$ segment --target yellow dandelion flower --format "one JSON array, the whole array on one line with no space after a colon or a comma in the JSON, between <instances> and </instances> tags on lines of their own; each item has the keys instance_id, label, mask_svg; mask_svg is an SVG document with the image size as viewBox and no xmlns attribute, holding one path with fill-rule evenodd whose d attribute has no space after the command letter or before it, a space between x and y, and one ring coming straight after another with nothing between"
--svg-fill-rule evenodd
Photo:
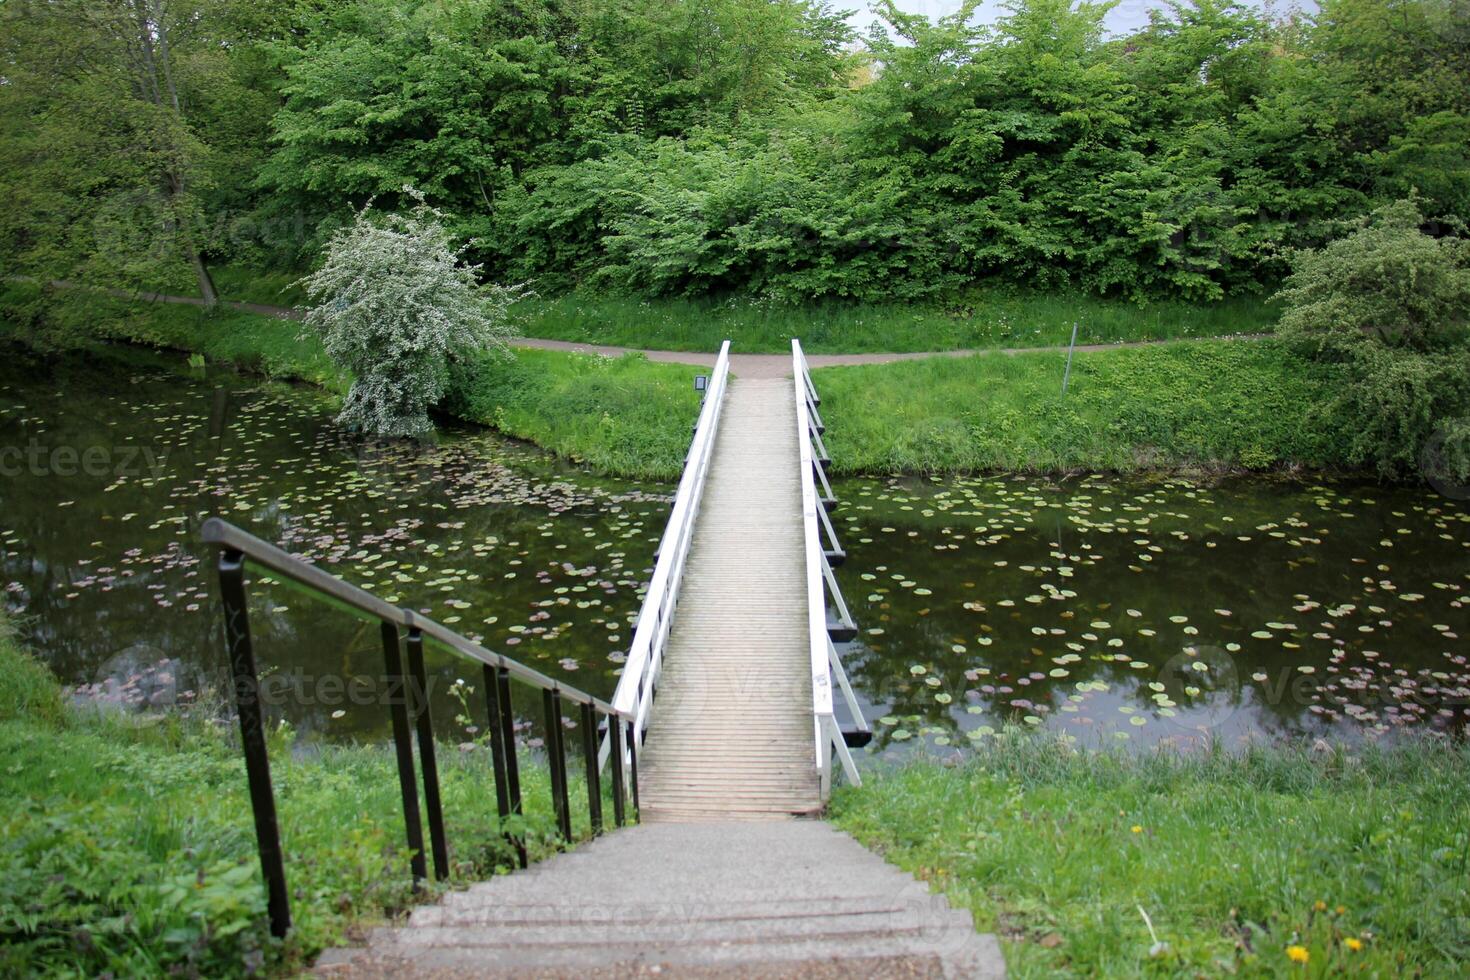
<instances>
[{"instance_id":1,"label":"yellow dandelion flower","mask_svg":"<svg viewBox=\"0 0 1470 980\"><path fill-rule=\"evenodd\" d=\"M1342 905L1335 906L1335 911L1337 915L1341 915L1346 914L1347 910L1346 906Z\"/></svg>"},{"instance_id":2,"label":"yellow dandelion flower","mask_svg":"<svg viewBox=\"0 0 1470 980\"><path fill-rule=\"evenodd\" d=\"M1364 944L1361 940L1355 937L1348 937L1343 940L1344 946L1351 951L1357 952L1362 950Z\"/></svg>"},{"instance_id":3,"label":"yellow dandelion flower","mask_svg":"<svg viewBox=\"0 0 1470 980\"><path fill-rule=\"evenodd\" d=\"M1325 902L1321 900L1317 900L1314 904L1315 911L1322 912L1328 908Z\"/></svg>"},{"instance_id":4,"label":"yellow dandelion flower","mask_svg":"<svg viewBox=\"0 0 1470 980\"><path fill-rule=\"evenodd\" d=\"M1308 962L1310 958L1309 952L1304 946L1298 945L1291 945L1286 948L1286 954L1291 961L1295 963L1304 964Z\"/></svg>"},{"instance_id":5,"label":"yellow dandelion flower","mask_svg":"<svg viewBox=\"0 0 1470 980\"><path fill-rule=\"evenodd\" d=\"M1131 828L1131 832L1135 834L1142 833L1144 828L1140 825L1133 825Z\"/></svg>"}]
</instances>

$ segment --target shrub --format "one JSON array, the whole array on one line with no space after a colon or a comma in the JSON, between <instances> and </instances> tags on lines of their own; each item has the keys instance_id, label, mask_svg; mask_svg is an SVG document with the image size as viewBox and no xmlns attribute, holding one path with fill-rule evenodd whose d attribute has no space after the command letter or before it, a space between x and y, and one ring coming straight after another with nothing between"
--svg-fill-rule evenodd
<instances>
[{"instance_id":1,"label":"shrub","mask_svg":"<svg viewBox=\"0 0 1470 980\"><path fill-rule=\"evenodd\" d=\"M1383 207L1361 221L1351 233L1321 249L1295 253L1291 275L1276 298L1287 306L1277 329L1281 335L1313 357L1345 363L1349 381L1338 389L1327 411L1344 411L1353 421L1348 454L1352 463L1373 465L1383 476L1404 476L1420 465L1427 443L1438 431L1445 443L1436 460L1437 476L1461 483L1470 477L1470 461L1463 449L1463 417L1470 413L1470 348L1465 329L1470 320L1470 242L1456 237L1435 238L1421 231L1424 220L1414 200L1402 200Z\"/></svg>"},{"instance_id":2,"label":"shrub","mask_svg":"<svg viewBox=\"0 0 1470 980\"><path fill-rule=\"evenodd\" d=\"M516 289L478 285L479 266L462 264L440 212L420 202L409 214L371 214L371 202L356 215L354 222L331 237L323 267L301 281L314 306L306 315L307 324L320 330L327 355L354 378L339 418L344 424L380 436L415 436L432 429L426 410L445 396L451 358L475 352L506 352L507 308L520 294Z\"/></svg>"},{"instance_id":3,"label":"shrub","mask_svg":"<svg viewBox=\"0 0 1470 980\"><path fill-rule=\"evenodd\" d=\"M1387 345L1425 350L1463 341L1462 332L1470 317L1470 242L1454 237L1435 238L1420 231L1425 221L1414 200L1400 200L1384 206L1357 222L1354 231L1322 248L1298 251L1292 258L1292 272L1276 299L1287 306L1278 326L1278 333L1319 348L1371 339Z\"/></svg>"}]
</instances>

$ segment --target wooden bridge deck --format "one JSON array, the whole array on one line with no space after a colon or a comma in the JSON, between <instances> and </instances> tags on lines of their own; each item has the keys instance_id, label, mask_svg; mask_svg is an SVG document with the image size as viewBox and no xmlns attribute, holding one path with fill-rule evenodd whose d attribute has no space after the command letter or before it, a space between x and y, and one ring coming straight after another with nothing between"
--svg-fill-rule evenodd
<instances>
[{"instance_id":1,"label":"wooden bridge deck","mask_svg":"<svg viewBox=\"0 0 1470 980\"><path fill-rule=\"evenodd\" d=\"M820 778L813 761L814 732L796 409L789 379L731 378L725 399L648 735L639 763L643 819L772 818L821 808Z\"/></svg>"}]
</instances>

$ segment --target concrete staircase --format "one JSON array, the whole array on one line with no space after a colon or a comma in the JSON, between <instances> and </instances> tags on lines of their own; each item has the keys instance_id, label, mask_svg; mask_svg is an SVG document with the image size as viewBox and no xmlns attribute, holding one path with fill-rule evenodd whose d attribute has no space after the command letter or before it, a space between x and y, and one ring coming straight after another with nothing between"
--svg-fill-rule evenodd
<instances>
[{"instance_id":1,"label":"concrete staircase","mask_svg":"<svg viewBox=\"0 0 1470 980\"><path fill-rule=\"evenodd\" d=\"M970 916L825 823L805 819L715 823L656 823L620 830L520 872L447 894L439 905L417 908L405 925L374 930L363 948L328 951L318 962L316 972L335 977L464 977L611 978L653 976L792 978L865 977L1003 978L1004 964L994 937L976 934Z\"/></svg>"}]
</instances>

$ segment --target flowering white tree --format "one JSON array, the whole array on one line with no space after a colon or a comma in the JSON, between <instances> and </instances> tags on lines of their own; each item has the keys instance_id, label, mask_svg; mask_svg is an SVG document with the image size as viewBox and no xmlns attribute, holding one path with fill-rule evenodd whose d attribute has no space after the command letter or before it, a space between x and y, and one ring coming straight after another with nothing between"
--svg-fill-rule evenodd
<instances>
[{"instance_id":1,"label":"flowering white tree","mask_svg":"<svg viewBox=\"0 0 1470 980\"><path fill-rule=\"evenodd\" d=\"M306 323L321 333L328 356L354 378L338 421L367 433L385 436L416 436L433 429L426 410L445 395L451 358L488 350L507 352L508 306L522 295L522 290L478 283L479 266L461 263L462 248L455 248L439 211L425 204L421 194L405 188L419 203L407 214L371 212L372 201L356 214L353 224L332 235L322 268L300 281L315 305L306 313Z\"/></svg>"}]
</instances>

